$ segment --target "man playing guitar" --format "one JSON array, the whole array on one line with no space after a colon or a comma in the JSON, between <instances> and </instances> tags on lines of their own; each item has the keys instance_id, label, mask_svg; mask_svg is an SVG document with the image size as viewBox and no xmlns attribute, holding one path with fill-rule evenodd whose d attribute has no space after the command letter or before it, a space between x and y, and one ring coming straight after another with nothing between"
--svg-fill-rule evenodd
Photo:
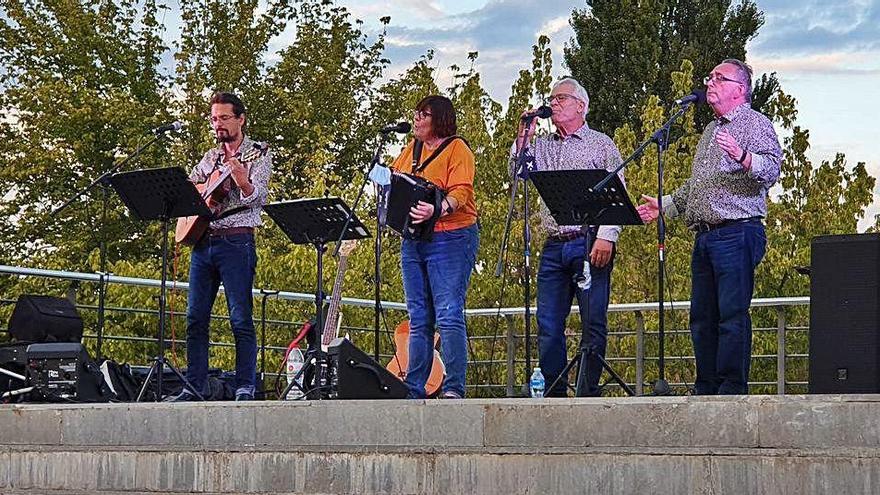
<instances>
[{"instance_id":1,"label":"man playing guitar","mask_svg":"<svg viewBox=\"0 0 880 495\"><path fill-rule=\"evenodd\" d=\"M221 281L224 288L236 349L236 400L252 400L255 392L257 347L253 316L252 290L257 260L254 239L254 229L261 224L261 209L267 198L272 159L265 144L256 142L243 135L246 118L243 102L233 93L219 92L211 100L211 124L220 145L208 151L190 174L190 179L197 184L205 184L214 192L208 202L215 214L203 235L194 241L191 257L187 314L187 380L204 395L207 391L208 351L210 315ZM210 182L224 176L226 183L213 189ZM190 400L194 397L187 389L176 400Z\"/></svg>"}]
</instances>

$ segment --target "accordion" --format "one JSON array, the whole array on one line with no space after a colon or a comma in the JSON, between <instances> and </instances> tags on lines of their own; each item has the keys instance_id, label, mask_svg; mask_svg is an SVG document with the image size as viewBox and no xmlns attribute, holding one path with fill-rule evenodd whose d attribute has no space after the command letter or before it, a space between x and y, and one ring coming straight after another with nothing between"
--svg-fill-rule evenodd
<instances>
[{"instance_id":1,"label":"accordion","mask_svg":"<svg viewBox=\"0 0 880 495\"><path fill-rule=\"evenodd\" d=\"M439 215L440 202L444 195L443 191L435 184L423 178L413 175L395 171L392 175L390 191L388 195L386 225L405 239L420 240L426 241L432 238L434 226ZM413 225L409 210L420 201L435 205L435 215L420 223Z\"/></svg>"}]
</instances>

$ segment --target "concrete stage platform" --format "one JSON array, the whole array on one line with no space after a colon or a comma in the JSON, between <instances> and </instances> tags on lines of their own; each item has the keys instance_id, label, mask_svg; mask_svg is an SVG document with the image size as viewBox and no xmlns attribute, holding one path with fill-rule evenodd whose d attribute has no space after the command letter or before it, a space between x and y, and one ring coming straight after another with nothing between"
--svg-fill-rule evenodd
<instances>
[{"instance_id":1,"label":"concrete stage platform","mask_svg":"<svg viewBox=\"0 0 880 495\"><path fill-rule=\"evenodd\" d=\"M543 400L515 399L481 400L269 402L237 403L14 405L0 406L0 493L174 493L553 494L595 493L608 494L880 494L880 395L780 396L625 398Z\"/></svg>"}]
</instances>

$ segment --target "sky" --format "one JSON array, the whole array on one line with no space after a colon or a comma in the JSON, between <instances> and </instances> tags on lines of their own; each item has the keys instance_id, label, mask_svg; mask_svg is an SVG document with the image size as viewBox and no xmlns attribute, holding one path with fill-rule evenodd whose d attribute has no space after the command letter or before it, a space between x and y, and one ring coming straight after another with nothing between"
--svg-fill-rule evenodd
<instances>
[{"instance_id":1,"label":"sky","mask_svg":"<svg viewBox=\"0 0 880 495\"><path fill-rule=\"evenodd\" d=\"M765 14L765 24L747 47L747 57L756 74L776 72L784 90L798 100L798 124L809 130L811 147L808 156L816 165L822 160L832 160L837 152L843 152L851 166L863 161L873 177L880 179L880 152L877 117L880 113L880 98L874 96L880 86L880 0L836 0L832 2L816 0L758 0L757 5ZM444 87L451 83L445 70L451 63L466 66L468 52L479 51L476 68L486 89L495 100L505 104L518 71L530 67L532 46L540 33L550 37L556 75L566 74L562 56L564 47L574 35L568 22L573 9L586 8L586 1L542 0L349 0L338 2L363 21L367 32L379 30L378 18L390 14L385 55L393 62L388 73L392 77L404 70L429 49L435 50L434 63L440 77L439 86ZM872 224L874 214L880 213L880 187L879 183L874 190L874 202L859 226L860 232Z\"/></svg>"}]
</instances>

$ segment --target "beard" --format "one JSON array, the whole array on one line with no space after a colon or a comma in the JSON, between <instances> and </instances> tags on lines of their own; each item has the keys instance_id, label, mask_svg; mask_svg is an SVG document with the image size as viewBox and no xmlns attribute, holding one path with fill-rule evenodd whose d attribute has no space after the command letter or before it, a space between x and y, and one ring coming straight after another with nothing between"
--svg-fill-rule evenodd
<instances>
[{"instance_id":1,"label":"beard","mask_svg":"<svg viewBox=\"0 0 880 495\"><path fill-rule=\"evenodd\" d=\"M224 130L216 132L216 138L218 142L222 143L235 142L235 136L231 135L228 131Z\"/></svg>"}]
</instances>

